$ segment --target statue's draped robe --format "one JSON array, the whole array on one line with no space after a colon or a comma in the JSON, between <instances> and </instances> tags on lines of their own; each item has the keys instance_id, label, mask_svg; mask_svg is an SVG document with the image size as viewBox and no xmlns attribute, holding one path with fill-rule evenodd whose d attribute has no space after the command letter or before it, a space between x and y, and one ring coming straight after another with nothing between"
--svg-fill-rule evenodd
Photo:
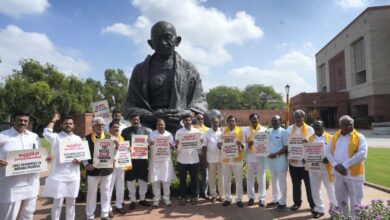
<instances>
[{"instance_id":1,"label":"statue's draped robe","mask_svg":"<svg viewBox=\"0 0 390 220\"><path fill-rule=\"evenodd\" d=\"M190 110L196 113L201 113L203 114L207 111L208 107L203 91L200 76L194 65L181 58L179 54L175 53L174 65L174 81L172 84L170 103L167 103L166 109L177 109ZM125 118L130 118L131 115L141 115L141 121L145 126L154 127L154 122L150 122L142 120L144 115L149 115L159 109L152 109L149 100L149 83L148 83L151 64L152 56L148 56L145 61L136 65L131 76L126 99L123 108L123 114Z\"/></svg>"}]
</instances>

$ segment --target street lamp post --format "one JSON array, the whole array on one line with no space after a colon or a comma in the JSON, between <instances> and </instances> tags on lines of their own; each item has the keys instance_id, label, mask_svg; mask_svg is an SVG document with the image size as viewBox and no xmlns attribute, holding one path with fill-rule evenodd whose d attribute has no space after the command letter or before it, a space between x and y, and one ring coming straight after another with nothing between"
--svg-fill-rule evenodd
<instances>
[{"instance_id":1,"label":"street lamp post","mask_svg":"<svg viewBox=\"0 0 390 220\"><path fill-rule=\"evenodd\" d=\"M290 102L289 104L289 95L290 87L288 84L285 86L286 98L286 113L287 111L285 123L286 129L289 125L290 111L289 106Z\"/></svg>"}]
</instances>

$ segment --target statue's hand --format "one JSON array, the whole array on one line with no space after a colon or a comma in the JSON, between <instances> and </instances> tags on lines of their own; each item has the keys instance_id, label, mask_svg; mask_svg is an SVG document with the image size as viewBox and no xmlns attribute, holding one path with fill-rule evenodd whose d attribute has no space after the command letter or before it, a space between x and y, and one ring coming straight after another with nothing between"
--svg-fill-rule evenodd
<instances>
[{"instance_id":1,"label":"statue's hand","mask_svg":"<svg viewBox=\"0 0 390 220\"><path fill-rule=\"evenodd\" d=\"M168 123L173 123L178 124L180 121L183 115L187 114L191 114L193 113L189 110L179 109L160 109L153 112L154 117L157 118L161 117L162 118Z\"/></svg>"}]
</instances>

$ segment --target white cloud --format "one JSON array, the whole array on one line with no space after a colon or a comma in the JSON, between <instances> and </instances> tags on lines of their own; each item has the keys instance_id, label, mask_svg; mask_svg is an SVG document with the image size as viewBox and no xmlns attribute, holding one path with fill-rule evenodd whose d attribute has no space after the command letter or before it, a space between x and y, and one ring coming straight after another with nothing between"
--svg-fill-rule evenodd
<instances>
[{"instance_id":1,"label":"white cloud","mask_svg":"<svg viewBox=\"0 0 390 220\"><path fill-rule=\"evenodd\" d=\"M369 0L335 0L338 5L345 9L356 8L360 8L367 7L369 4Z\"/></svg>"},{"instance_id":2,"label":"white cloud","mask_svg":"<svg viewBox=\"0 0 390 220\"><path fill-rule=\"evenodd\" d=\"M272 62L274 64L269 68L263 68L251 66L246 66L230 70L225 79L227 83L230 82L232 86L237 86L243 89L246 85L253 84L257 84L272 85L277 92L284 94L284 88L286 84L290 84L291 88L290 92L292 96L304 91L307 92L312 92L316 91L315 75L315 70L314 49L312 48L310 43L305 43L302 49L288 52Z\"/></svg>"},{"instance_id":3,"label":"white cloud","mask_svg":"<svg viewBox=\"0 0 390 220\"><path fill-rule=\"evenodd\" d=\"M17 17L23 14L40 14L44 12L50 5L48 1L49 0L1 0L0 3L0 13L2 13L11 16Z\"/></svg>"},{"instance_id":4,"label":"white cloud","mask_svg":"<svg viewBox=\"0 0 390 220\"><path fill-rule=\"evenodd\" d=\"M140 46L144 52L150 52L145 40L150 38L150 29L153 24L160 20L165 20L174 24L176 27L178 35L182 36L183 40L178 50L181 55L206 71L212 66L220 65L232 59L232 55L226 50L226 45L231 44L242 44L248 40L261 38L264 35L262 29L255 24L255 18L243 11L237 12L234 17L230 17L215 8L206 7L201 4L205 1L197 0L133 0L132 5L141 11L141 14L133 24L116 23L103 29L101 33L113 33L125 36L131 39Z\"/></svg>"},{"instance_id":5,"label":"white cloud","mask_svg":"<svg viewBox=\"0 0 390 220\"><path fill-rule=\"evenodd\" d=\"M32 32L26 32L14 25L9 25L4 29L0 29L0 54L1 58L0 69L0 76L4 76L10 74L13 69L19 69L19 60L23 58L27 59L31 58L42 63L50 63L56 66L61 71L68 74L76 74L80 75L88 73L90 69L89 65L84 61L78 57L79 52L71 49L69 54L64 52L57 48L55 46L45 34Z\"/></svg>"}]
</instances>

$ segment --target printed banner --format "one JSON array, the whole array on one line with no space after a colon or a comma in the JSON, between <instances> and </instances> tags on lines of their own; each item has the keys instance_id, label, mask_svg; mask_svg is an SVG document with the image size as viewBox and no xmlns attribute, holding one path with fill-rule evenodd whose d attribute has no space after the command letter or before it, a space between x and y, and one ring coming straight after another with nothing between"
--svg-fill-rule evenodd
<instances>
[{"instance_id":1,"label":"printed banner","mask_svg":"<svg viewBox=\"0 0 390 220\"><path fill-rule=\"evenodd\" d=\"M148 136L146 135L132 135L131 146L131 158L134 159L148 159Z\"/></svg>"},{"instance_id":2,"label":"printed banner","mask_svg":"<svg viewBox=\"0 0 390 220\"><path fill-rule=\"evenodd\" d=\"M155 161L167 161L171 160L171 148L169 140L169 137L156 137L154 141L155 142L154 145L151 146L152 156L152 160Z\"/></svg>"},{"instance_id":3,"label":"printed banner","mask_svg":"<svg viewBox=\"0 0 390 220\"><path fill-rule=\"evenodd\" d=\"M322 162L324 157L323 144L321 143L305 143L304 145L304 149L305 155L304 153L305 165L305 169L308 170L320 170L324 169L323 162Z\"/></svg>"},{"instance_id":4,"label":"printed banner","mask_svg":"<svg viewBox=\"0 0 390 220\"><path fill-rule=\"evenodd\" d=\"M13 151L9 151L7 157L7 161L8 163L5 170L5 176L13 176L38 172L47 171L47 163L46 159L48 155L47 149L42 148L37 149L19 150Z\"/></svg>"},{"instance_id":5,"label":"printed banner","mask_svg":"<svg viewBox=\"0 0 390 220\"><path fill-rule=\"evenodd\" d=\"M222 139L222 145L221 150L222 154L222 158L225 159L235 158L238 157L239 153L238 152L238 147L236 143L236 137L234 136L223 136Z\"/></svg>"},{"instance_id":6,"label":"printed banner","mask_svg":"<svg viewBox=\"0 0 390 220\"><path fill-rule=\"evenodd\" d=\"M299 134L300 135L290 135L288 143L288 159L291 160L302 160L304 155L304 149L303 145L305 138L304 136Z\"/></svg>"},{"instance_id":7,"label":"printed banner","mask_svg":"<svg viewBox=\"0 0 390 220\"><path fill-rule=\"evenodd\" d=\"M112 140L104 139L97 139L94 144L94 149L93 166L100 169L101 168L113 168L115 149L115 145L113 141Z\"/></svg>"},{"instance_id":8,"label":"printed banner","mask_svg":"<svg viewBox=\"0 0 390 220\"><path fill-rule=\"evenodd\" d=\"M79 161L91 159L91 155L89 149L88 142L86 141L71 142L69 141L62 141L60 142L59 155L59 162L62 163L72 162L75 159L79 160Z\"/></svg>"},{"instance_id":9,"label":"printed banner","mask_svg":"<svg viewBox=\"0 0 390 220\"><path fill-rule=\"evenodd\" d=\"M132 166L131 157L131 153L129 149L130 145L129 141L123 141L119 142L119 145L115 155L115 167L119 167Z\"/></svg>"},{"instance_id":10,"label":"printed banner","mask_svg":"<svg viewBox=\"0 0 390 220\"><path fill-rule=\"evenodd\" d=\"M254 149L254 154L259 157L265 157L269 155L269 147L268 132L258 132L254 133L253 145Z\"/></svg>"},{"instance_id":11,"label":"printed banner","mask_svg":"<svg viewBox=\"0 0 390 220\"><path fill-rule=\"evenodd\" d=\"M112 121L111 117L110 110L107 100L101 100L103 101L93 102L92 105L92 110L94 114L94 117L100 117L104 118L105 122L108 123Z\"/></svg>"},{"instance_id":12,"label":"printed banner","mask_svg":"<svg viewBox=\"0 0 390 220\"><path fill-rule=\"evenodd\" d=\"M201 135L200 131L195 133L183 133L178 135L179 143L178 148L179 150L188 149L196 149L194 150L200 149L201 145L201 141L200 143L202 133Z\"/></svg>"}]
</instances>

